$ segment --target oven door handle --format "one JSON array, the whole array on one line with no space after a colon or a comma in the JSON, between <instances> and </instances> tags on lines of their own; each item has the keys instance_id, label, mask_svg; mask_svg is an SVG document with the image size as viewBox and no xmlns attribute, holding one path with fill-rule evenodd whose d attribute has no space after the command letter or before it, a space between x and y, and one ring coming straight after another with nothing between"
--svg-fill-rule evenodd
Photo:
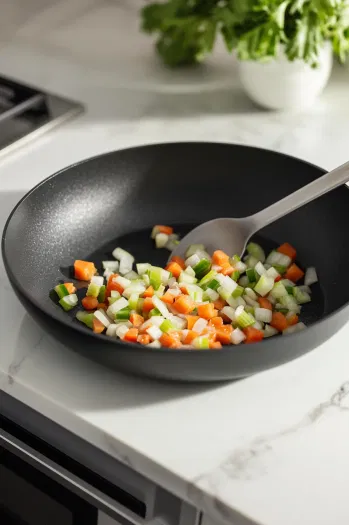
<instances>
[{"instance_id":1,"label":"oven door handle","mask_svg":"<svg viewBox=\"0 0 349 525\"><path fill-rule=\"evenodd\" d=\"M48 476L95 505L99 510L113 512L115 519L122 518L132 525L169 525L166 519L160 516L154 516L144 520L134 513L97 489L40 453L1 429L0 430L0 445L36 468Z\"/></svg>"}]
</instances>

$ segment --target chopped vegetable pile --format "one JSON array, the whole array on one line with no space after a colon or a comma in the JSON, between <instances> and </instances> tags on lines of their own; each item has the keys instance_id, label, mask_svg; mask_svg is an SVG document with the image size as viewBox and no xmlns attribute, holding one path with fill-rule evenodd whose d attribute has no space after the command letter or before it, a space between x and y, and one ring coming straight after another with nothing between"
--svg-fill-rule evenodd
<instances>
[{"instance_id":1,"label":"chopped vegetable pile","mask_svg":"<svg viewBox=\"0 0 349 525\"><path fill-rule=\"evenodd\" d=\"M93 262L76 260L74 264L75 279L89 282L86 295L81 301L82 308L76 312L76 319L97 333L105 333L107 336L152 347L207 349L219 349L224 345L237 345L241 343L254 343L281 333L288 334L302 330L306 326L298 319L303 305L311 301L311 285L318 281L315 267L308 268L305 273L295 262L296 250L288 243L283 244L266 257L263 248L252 241L247 245L247 253L242 261L238 255L231 257L219 249L210 256L203 245L191 245L187 251L185 260L174 256L165 268L153 266L149 263L137 263L134 271L134 257L118 246L113 252L114 260L103 261L104 276L99 275ZM69 311L78 306L79 301L74 283L62 283L54 288L63 309ZM172 251L178 240L170 226L155 226L152 233L157 248L166 248ZM304 285L298 284L304 277Z\"/></svg>"}]
</instances>

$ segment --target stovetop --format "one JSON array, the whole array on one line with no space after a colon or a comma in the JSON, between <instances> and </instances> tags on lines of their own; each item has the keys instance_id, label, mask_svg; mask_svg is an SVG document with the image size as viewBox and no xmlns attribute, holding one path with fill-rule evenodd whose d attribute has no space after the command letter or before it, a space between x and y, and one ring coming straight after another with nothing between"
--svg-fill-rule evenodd
<instances>
[{"instance_id":1,"label":"stovetop","mask_svg":"<svg viewBox=\"0 0 349 525\"><path fill-rule=\"evenodd\" d=\"M82 112L84 108L80 103L38 90L10 79L0 76L0 157L32 139Z\"/></svg>"}]
</instances>

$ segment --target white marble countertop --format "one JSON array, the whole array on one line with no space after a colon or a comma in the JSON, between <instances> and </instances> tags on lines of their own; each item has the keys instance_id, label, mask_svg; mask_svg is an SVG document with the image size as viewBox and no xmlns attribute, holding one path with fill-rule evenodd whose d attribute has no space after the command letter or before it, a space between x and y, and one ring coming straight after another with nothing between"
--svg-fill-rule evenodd
<instances>
[{"instance_id":1,"label":"white marble countertop","mask_svg":"<svg viewBox=\"0 0 349 525\"><path fill-rule=\"evenodd\" d=\"M216 386L166 385L124 376L98 366L57 343L39 329L24 311L12 291L0 263L1 315L0 388L110 454L133 466L136 470L204 510L214 520L235 525L254 523L265 525L347 525L349 521L349 324L315 351L289 364L234 383ZM137 32L137 19L131 2L122 7L118 1L61 0L43 11L44 1L36 0L38 9L18 18L16 9L12 10L16 32L0 32L0 72L83 102L88 106L86 114L0 161L0 213L1 227L11 208L26 190L60 168L88 156L131 145L173 140L211 140L255 145L289 153L330 169L348 159L349 119L349 70L336 68L330 85L315 107L301 114L279 114L260 111L241 93L232 59L219 51L203 69L183 74L164 71L154 58L149 41Z\"/></svg>"}]
</instances>

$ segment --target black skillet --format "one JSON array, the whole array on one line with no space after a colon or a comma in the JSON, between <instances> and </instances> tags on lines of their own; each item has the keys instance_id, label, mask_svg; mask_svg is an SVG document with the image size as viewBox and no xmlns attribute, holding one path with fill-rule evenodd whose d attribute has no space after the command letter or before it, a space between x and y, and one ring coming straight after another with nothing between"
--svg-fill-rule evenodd
<instances>
[{"instance_id":1,"label":"black skillet","mask_svg":"<svg viewBox=\"0 0 349 525\"><path fill-rule=\"evenodd\" d=\"M152 225L161 223L171 225L180 233L186 233L195 225L216 217L245 217L267 206L325 173L320 168L282 154L243 146L209 143L178 143L139 147L99 156L70 167L46 179L27 194L13 210L3 231L2 250L6 270L14 290L30 315L55 337L75 350L105 365L141 375L180 381L214 381L243 377L289 361L311 350L332 336L349 319L349 246L346 229L349 223L349 193L345 186L339 188L265 228L258 239L267 250L287 241L297 248L302 267L316 266L320 282L314 287L313 301L303 308L302 319L308 326L307 330L288 336L278 336L253 345L226 347L219 351L203 351L156 349L123 343L105 336L94 334L60 308L50 292L57 283L72 277L71 266L75 259L85 259L99 262L111 256L112 249L119 245L132 252L139 262L152 262L157 265L165 264L169 252L154 249L150 236Z\"/></svg>"}]
</instances>

